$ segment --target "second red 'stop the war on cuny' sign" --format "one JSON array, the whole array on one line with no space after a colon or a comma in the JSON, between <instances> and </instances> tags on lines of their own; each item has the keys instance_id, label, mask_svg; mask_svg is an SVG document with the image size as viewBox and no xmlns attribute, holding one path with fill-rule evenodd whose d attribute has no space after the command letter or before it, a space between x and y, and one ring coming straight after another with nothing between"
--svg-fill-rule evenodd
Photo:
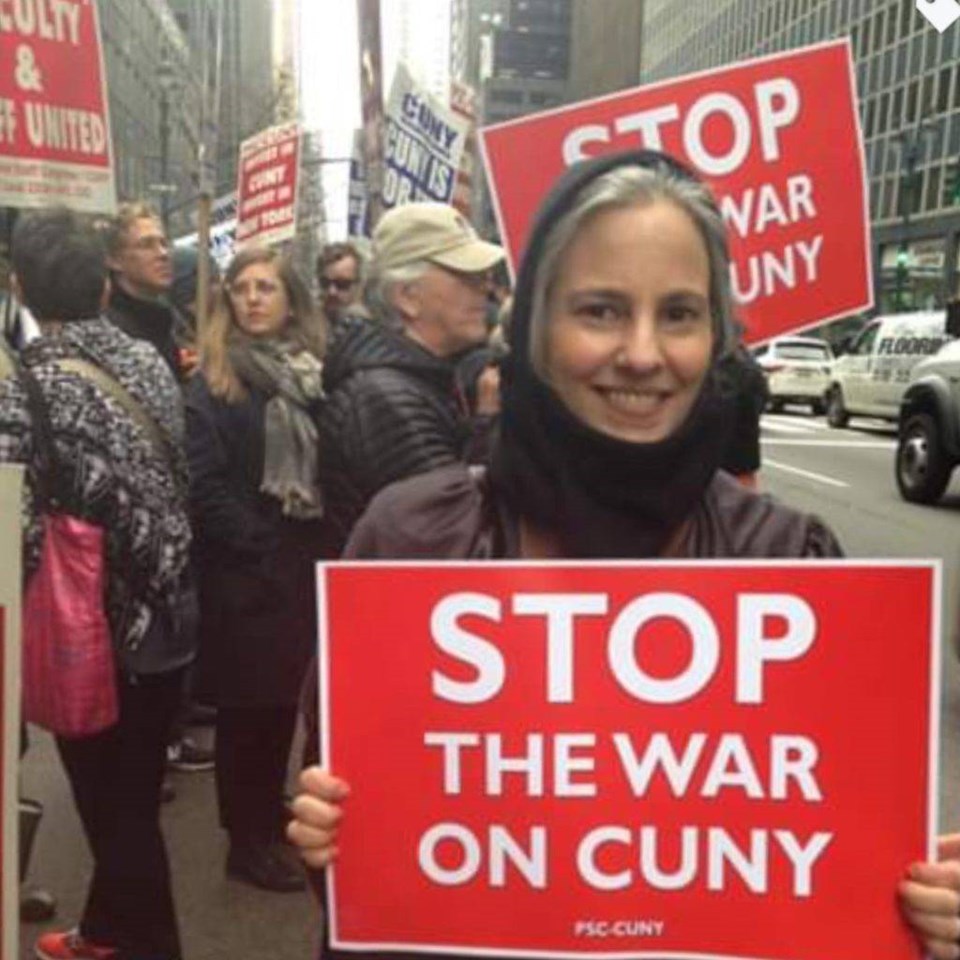
<instances>
[{"instance_id":1,"label":"second red 'stop the war on cuny' sign","mask_svg":"<svg viewBox=\"0 0 960 960\"><path fill-rule=\"evenodd\" d=\"M750 343L867 309L873 302L865 169L849 40L840 40L647 86L486 128L480 135L502 235L515 267L522 253L536 208L565 167L583 158L615 150L644 148L661 149L683 161L713 187L730 233L733 261L731 279Z\"/></svg>"}]
</instances>

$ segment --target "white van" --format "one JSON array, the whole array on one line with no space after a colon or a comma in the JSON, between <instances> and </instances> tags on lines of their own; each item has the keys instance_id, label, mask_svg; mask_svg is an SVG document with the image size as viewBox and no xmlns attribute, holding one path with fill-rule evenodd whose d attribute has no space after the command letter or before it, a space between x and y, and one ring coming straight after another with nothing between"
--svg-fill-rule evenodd
<instances>
[{"instance_id":1,"label":"white van","mask_svg":"<svg viewBox=\"0 0 960 960\"><path fill-rule=\"evenodd\" d=\"M851 416L861 415L896 421L899 417L900 405L914 367L922 360L936 353L950 338L946 331L946 311L939 310L877 317L869 322L858 334L847 352L834 362L831 381L827 394L827 420L831 427L844 427Z\"/></svg>"}]
</instances>

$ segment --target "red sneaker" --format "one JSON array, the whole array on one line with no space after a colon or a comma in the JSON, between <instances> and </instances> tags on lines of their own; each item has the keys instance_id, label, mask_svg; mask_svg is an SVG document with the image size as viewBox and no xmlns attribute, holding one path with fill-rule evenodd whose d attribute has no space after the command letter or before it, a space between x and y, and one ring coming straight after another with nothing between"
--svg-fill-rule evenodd
<instances>
[{"instance_id":1,"label":"red sneaker","mask_svg":"<svg viewBox=\"0 0 960 960\"><path fill-rule=\"evenodd\" d=\"M119 953L116 949L92 943L81 936L76 928L65 932L50 932L43 935L35 942L34 952L37 960L111 960Z\"/></svg>"}]
</instances>

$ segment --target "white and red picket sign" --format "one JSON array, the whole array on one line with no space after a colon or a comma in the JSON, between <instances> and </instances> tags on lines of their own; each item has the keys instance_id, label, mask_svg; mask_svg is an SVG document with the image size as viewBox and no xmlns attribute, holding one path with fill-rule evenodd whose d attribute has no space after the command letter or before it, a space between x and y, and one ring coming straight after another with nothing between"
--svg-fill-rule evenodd
<instances>
[{"instance_id":1,"label":"white and red picket sign","mask_svg":"<svg viewBox=\"0 0 960 960\"><path fill-rule=\"evenodd\" d=\"M96 1L53 4L0 4L0 206L32 208L63 204L80 211L112 213L116 206L114 171L108 101Z\"/></svg>"},{"instance_id":2,"label":"white and red picket sign","mask_svg":"<svg viewBox=\"0 0 960 960\"><path fill-rule=\"evenodd\" d=\"M298 194L301 133L299 125L294 121L269 128L244 141L240 147L238 171L238 218L236 232L236 243L238 248L248 244L272 245L292 239L296 233L296 217Z\"/></svg>"},{"instance_id":3,"label":"white and red picket sign","mask_svg":"<svg viewBox=\"0 0 960 960\"><path fill-rule=\"evenodd\" d=\"M710 184L719 201L729 231L733 258L731 281L751 343L869 308L873 302L865 163L859 123L850 43L844 39L666 81L485 128L479 133L503 239L515 268L527 241L536 208L565 167L587 157L618 150L645 148L660 149L685 162Z\"/></svg>"},{"instance_id":4,"label":"white and red picket sign","mask_svg":"<svg viewBox=\"0 0 960 960\"><path fill-rule=\"evenodd\" d=\"M644 957L680 956L860 960L867 941L872 959L915 960L917 948L897 909L895 888L909 862L929 856L935 824L939 566L932 562L725 562L676 563L338 563L319 567L321 746L324 764L351 785L328 889L331 944L336 947L486 955Z\"/></svg>"}]
</instances>

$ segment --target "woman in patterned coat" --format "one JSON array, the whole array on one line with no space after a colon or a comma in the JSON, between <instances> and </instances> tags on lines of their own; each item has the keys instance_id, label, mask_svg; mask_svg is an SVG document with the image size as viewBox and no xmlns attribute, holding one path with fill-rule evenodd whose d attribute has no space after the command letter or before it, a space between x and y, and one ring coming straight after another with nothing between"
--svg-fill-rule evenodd
<instances>
[{"instance_id":1,"label":"woman in patterned coat","mask_svg":"<svg viewBox=\"0 0 960 960\"><path fill-rule=\"evenodd\" d=\"M0 459L27 465L24 506L25 572L28 579L38 565L42 543L41 521L34 498L40 467L36 440L37 402L46 410L52 430L52 463L46 466L45 484L57 509L102 527L105 531L106 607L117 662L119 718L115 725L91 737L56 740L95 864L86 904L76 931L44 933L35 946L40 960L179 959L180 949L167 856L158 818L169 728L180 701L184 671L194 655L192 631L181 627L181 593L190 545L186 500L186 465L182 454L183 422L178 387L153 347L133 340L100 315L109 290L104 252L98 235L72 211L57 208L21 217L13 238L13 264L18 295L40 323L42 336L25 346L20 355L21 375L0 380ZM63 366L63 361L80 359L98 368L126 394L125 402L83 373ZM28 401L24 373L31 377L39 395ZM144 429L143 419L152 420L158 433Z\"/></svg>"}]
</instances>

